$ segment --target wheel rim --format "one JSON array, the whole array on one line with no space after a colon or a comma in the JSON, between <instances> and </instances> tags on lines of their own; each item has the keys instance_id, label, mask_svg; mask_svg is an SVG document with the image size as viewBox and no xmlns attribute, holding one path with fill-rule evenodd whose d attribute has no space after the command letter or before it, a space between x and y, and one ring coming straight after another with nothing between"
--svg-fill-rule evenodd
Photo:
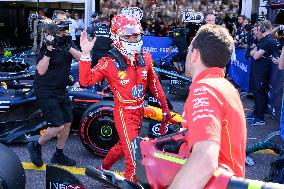
<instances>
[{"instance_id":1,"label":"wheel rim","mask_svg":"<svg viewBox=\"0 0 284 189\"><path fill-rule=\"evenodd\" d=\"M106 137L110 137L112 135L113 131L114 130L110 127L112 126L106 125L105 125L101 127L101 136Z\"/></svg>"},{"instance_id":2,"label":"wheel rim","mask_svg":"<svg viewBox=\"0 0 284 189\"><path fill-rule=\"evenodd\" d=\"M96 149L105 150L107 151L112 147L118 142L118 135L116 131L114 126L114 122L109 120L97 120L93 122L92 122L89 128L88 133L90 141L92 144Z\"/></svg>"}]
</instances>

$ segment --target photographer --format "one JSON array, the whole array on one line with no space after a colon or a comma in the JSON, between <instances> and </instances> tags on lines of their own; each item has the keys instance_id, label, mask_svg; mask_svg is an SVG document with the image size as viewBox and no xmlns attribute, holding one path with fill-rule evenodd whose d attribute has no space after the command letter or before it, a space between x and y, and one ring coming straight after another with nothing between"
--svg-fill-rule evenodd
<instances>
[{"instance_id":1,"label":"photographer","mask_svg":"<svg viewBox=\"0 0 284 189\"><path fill-rule=\"evenodd\" d=\"M57 24L49 24L46 28L46 33L48 34L45 39L45 45L41 48L36 69L34 84L34 88L38 104L42 111L47 123L48 128L47 128L42 136L37 141L28 143L27 147L30 154L30 157L33 164L39 167L43 165L43 162L41 154L41 146L54 137L57 136L57 141L56 150L51 160L52 163L68 166L73 166L77 163L62 152L69 134L72 119L72 110L71 103L66 88L69 81L69 77L72 59L73 57L78 60L82 53L75 49L72 39L67 30L69 26L64 20L64 14L60 13L57 20Z\"/></svg>"},{"instance_id":2,"label":"photographer","mask_svg":"<svg viewBox=\"0 0 284 189\"><path fill-rule=\"evenodd\" d=\"M249 120L248 124L255 126L264 125L266 124L264 120L264 115L268 107L268 96L270 76L272 60L271 57L278 53L277 44L276 40L272 37L271 33L272 27L271 23L266 20L259 24L259 30L260 39L257 44L255 48L250 52L250 56L254 58L252 74L253 80L252 84L254 96L255 109L252 113L246 116L246 119Z\"/></svg>"}]
</instances>

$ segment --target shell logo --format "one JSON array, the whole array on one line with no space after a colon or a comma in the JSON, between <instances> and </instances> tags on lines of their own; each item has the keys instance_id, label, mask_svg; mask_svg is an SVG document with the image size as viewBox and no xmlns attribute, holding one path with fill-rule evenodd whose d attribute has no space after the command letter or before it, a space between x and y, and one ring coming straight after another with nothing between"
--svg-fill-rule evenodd
<instances>
[{"instance_id":1,"label":"shell logo","mask_svg":"<svg viewBox=\"0 0 284 189\"><path fill-rule=\"evenodd\" d=\"M43 135L46 129L42 129L41 131L40 129L40 135Z\"/></svg>"},{"instance_id":2,"label":"shell logo","mask_svg":"<svg viewBox=\"0 0 284 189\"><path fill-rule=\"evenodd\" d=\"M118 74L119 79L125 79L127 75L125 71L119 71Z\"/></svg>"}]
</instances>

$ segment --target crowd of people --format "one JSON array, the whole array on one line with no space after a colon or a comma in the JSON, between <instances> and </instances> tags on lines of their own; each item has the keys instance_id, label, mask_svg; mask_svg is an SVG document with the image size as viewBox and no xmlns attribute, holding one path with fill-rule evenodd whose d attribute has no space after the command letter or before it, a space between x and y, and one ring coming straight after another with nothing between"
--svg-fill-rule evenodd
<instances>
[{"instance_id":1,"label":"crowd of people","mask_svg":"<svg viewBox=\"0 0 284 189\"><path fill-rule=\"evenodd\" d=\"M109 18L110 15L115 15L119 14L124 7L137 7L143 9L143 18L141 22L145 35L165 36L169 36L169 32L172 28L177 27L187 27L187 24L182 22L182 11L190 9L197 10L202 13L211 12L216 16L216 21L221 24L224 23L230 28L233 23L236 23L238 8L238 0L216 1L205 0L197 1L189 1L181 0L176 2L169 0L165 2L161 1L146 1L142 3L138 1L124 0L120 0L112 1L107 0L101 1L100 8L100 14L96 13L98 17L97 19L102 18ZM67 13L70 19L76 20L79 29L84 24L84 18L85 16L83 12L70 11L70 14L67 9ZM40 14L44 15L44 11L40 9ZM89 23L86 23L86 26L89 26Z\"/></svg>"},{"instance_id":2,"label":"crowd of people","mask_svg":"<svg viewBox=\"0 0 284 189\"><path fill-rule=\"evenodd\" d=\"M182 27L185 25L181 22L182 12L188 9L197 10L203 13L208 11L214 13L218 17L224 18L226 17L232 19L236 18L238 10L239 5L237 0L216 1L204 0L199 1L187 0L171 1L173 0L161 1L154 1L150 0L141 2L139 1L124 0L120 0L112 1L106 0L102 1L100 6L102 15L104 18L110 14L119 14L122 8L130 6L138 7L143 10L144 19L142 21L142 26L144 30L147 35L168 36L169 34L169 30L173 27Z\"/></svg>"},{"instance_id":3,"label":"crowd of people","mask_svg":"<svg viewBox=\"0 0 284 189\"><path fill-rule=\"evenodd\" d=\"M252 64L251 71L251 90L254 95L254 99L255 107L253 112L246 117L249 121L249 125L265 125L264 116L268 109L268 104L269 98L268 96L270 80L271 76L272 64L277 62L272 60L279 60L282 48L280 44L275 38L274 33L279 28L277 27L273 29L272 25L269 21L265 20L253 26L254 34L254 39L255 39L254 43L250 46L248 50L250 55L254 60Z\"/></svg>"},{"instance_id":4,"label":"crowd of people","mask_svg":"<svg viewBox=\"0 0 284 189\"><path fill-rule=\"evenodd\" d=\"M142 126L143 114L143 104L147 86L161 103L163 115L163 121L167 122L171 120L171 116L164 93L158 78L153 69L151 53L147 52L141 52L143 33L150 33L149 24L143 27L143 22L134 17L123 15L115 15L111 20L96 13L92 14L92 21L85 32L84 22L76 11L73 15L68 12L59 11L55 15L56 24L49 25L59 31L55 34L60 37L71 36L71 42L68 48L60 49L56 48L53 42L55 37L51 35L46 36L47 43L41 48L35 75L34 86L38 103L46 119L48 128L38 140L27 144L32 163L42 167L41 146L55 136L59 139L51 162L69 166L73 166L77 163L62 152L69 134L72 117L71 103L66 90L70 69L72 57L79 61L79 81L81 87L93 85L106 78L114 95L114 118L115 126L119 136L119 141L109 152L98 169L108 170L120 157L124 156L126 170L124 175L126 179L136 182L135 163L133 159L133 150L130 143L137 135ZM283 46L281 56L274 35L281 27L272 28L270 21L263 21L248 28L251 21L242 15L238 16L238 24L232 24L232 30L226 29L231 21L223 14L217 16L213 13L207 13L205 17L204 25L200 27L190 43L181 44L180 32L176 32L174 41L171 46L178 46L180 55L185 61L185 74L192 79L189 95L185 104L182 125L190 130L187 142L191 154L186 163L174 178L170 188L183 188L187 186L194 188L203 188L218 168L222 168L240 177L245 177L245 154L247 134L244 110L238 93L234 86L225 78L225 67L229 64L234 47L249 49L249 54L254 60L252 68L253 88L255 108L252 114L246 116L250 125L265 125L264 114L267 108L268 88L271 67L272 63L279 64L279 69L284 67L283 59L284 53ZM155 21L160 28L153 32L160 35L162 31L166 33L167 24L159 17ZM69 22L69 32L59 27L60 23L65 20ZM179 64L177 68L181 69Z\"/></svg>"}]
</instances>

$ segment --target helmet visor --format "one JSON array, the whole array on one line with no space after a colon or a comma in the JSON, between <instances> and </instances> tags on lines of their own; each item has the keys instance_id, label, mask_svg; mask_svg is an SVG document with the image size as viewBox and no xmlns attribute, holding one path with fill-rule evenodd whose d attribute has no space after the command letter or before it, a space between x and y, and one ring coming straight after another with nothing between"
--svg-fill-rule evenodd
<instances>
[{"instance_id":1,"label":"helmet visor","mask_svg":"<svg viewBox=\"0 0 284 189\"><path fill-rule=\"evenodd\" d=\"M126 27L123 29L122 30L123 35L129 35L138 34L142 34L143 33L140 26L138 25L136 25L132 27Z\"/></svg>"},{"instance_id":2,"label":"helmet visor","mask_svg":"<svg viewBox=\"0 0 284 189\"><path fill-rule=\"evenodd\" d=\"M130 42L139 42L142 38L143 31L141 29L140 25L136 25L132 27L126 27L123 29L122 30L120 37L123 41Z\"/></svg>"},{"instance_id":3,"label":"helmet visor","mask_svg":"<svg viewBox=\"0 0 284 189\"><path fill-rule=\"evenodd\" d=\"M133 43L139 42L142 38L142 34L133 34L131 35L122 35L120 36L121 40L128 42Z\"/></svg>"}]
</instances>

